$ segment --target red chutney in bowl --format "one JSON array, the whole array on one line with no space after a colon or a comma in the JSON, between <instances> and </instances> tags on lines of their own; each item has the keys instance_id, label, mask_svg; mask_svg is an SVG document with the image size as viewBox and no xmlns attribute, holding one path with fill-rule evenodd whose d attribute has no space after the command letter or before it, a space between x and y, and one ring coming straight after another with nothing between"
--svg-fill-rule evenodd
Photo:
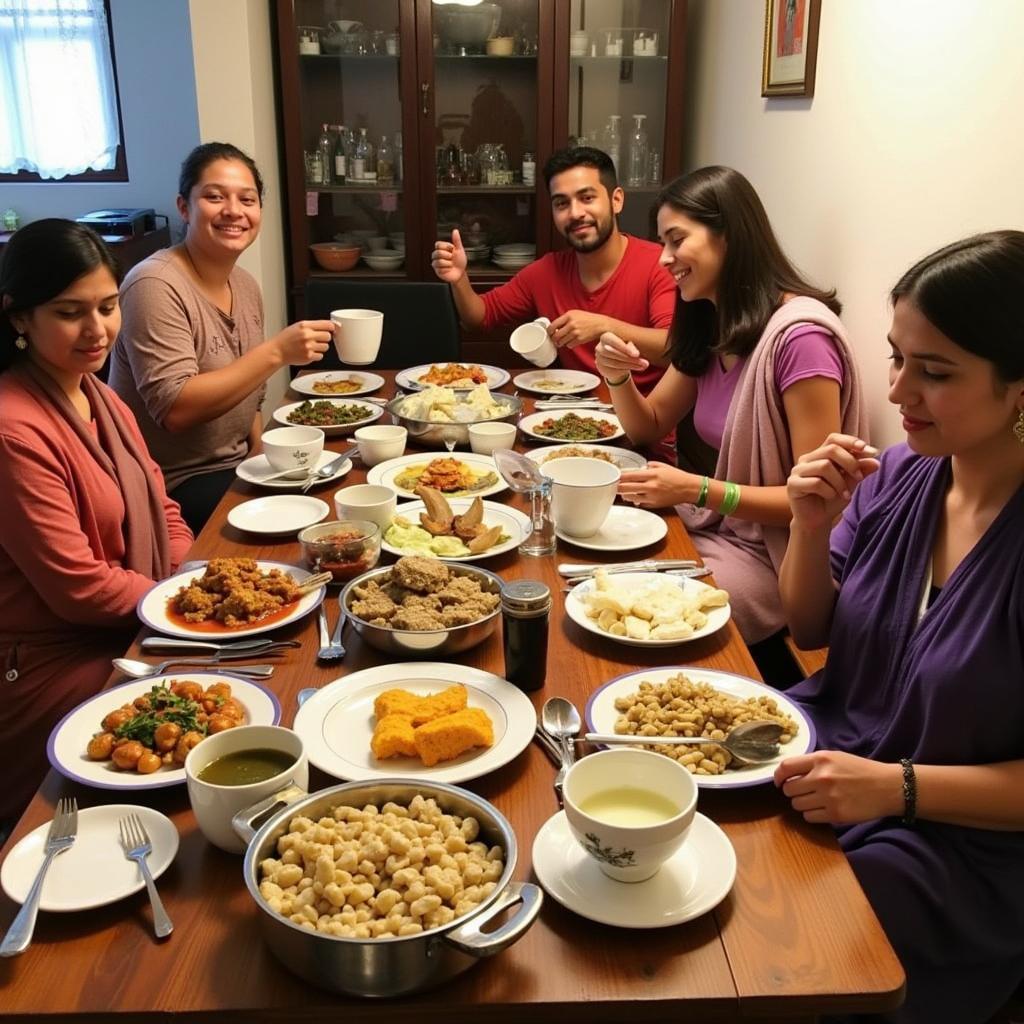
<instances>
[{"instance_id":1,"label":"red chutney in bowl","mask_svg":"<svg viewBox=\"0 0 1024 1024\"><path fill-rule=\"evenodd\" d=\"M299 535L306 566L313 572L331 572L334 582L345 582L362 574L375 566L379 559L381 547L381 531L377 525L367 521L352 520L320 523L305 529Z\"/></svg>"}]
</instances>

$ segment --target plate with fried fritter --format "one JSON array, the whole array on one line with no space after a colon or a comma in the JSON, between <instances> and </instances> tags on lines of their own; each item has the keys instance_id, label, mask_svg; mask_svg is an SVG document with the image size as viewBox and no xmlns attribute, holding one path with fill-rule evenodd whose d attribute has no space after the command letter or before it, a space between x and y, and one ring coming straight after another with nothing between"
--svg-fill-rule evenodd
<instances>
[{"instance_id":1,"label":"plate with fried fritter","mask_svg":"<svg viewBox=\"0 0 1024 1024\"><path fill-rule=\"evenodd\" d=\"M325 586L306 594L297 593L299 585L312 575L309 571L289 564L245 558L217 558L197 567L176 574L154 585L139 601L136 613L145 625L162 634L189 639L240 638L259 634L295 622L317 607L326 593Z\"/></svg>"},{"instance_id":2,"label":"plate with fried fritter","mask_svg":"<svg viewBox=\"0 0 1024 1024\"><path fill-rule=\"evenodd\" d=\"M493 457L471 453L454 455L445 452L407 454L381 463L367 471L367 483L390 486L401 495L416 498L418 486L430 486L447 497L485 497L506 490L507 485L498 473Z\"/></svg>"}]
</instances>

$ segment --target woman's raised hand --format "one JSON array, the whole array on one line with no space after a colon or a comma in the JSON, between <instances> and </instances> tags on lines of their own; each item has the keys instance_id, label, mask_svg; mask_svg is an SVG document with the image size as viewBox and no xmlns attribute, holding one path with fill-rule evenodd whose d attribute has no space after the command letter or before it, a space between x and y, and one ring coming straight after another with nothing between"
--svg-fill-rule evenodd
<instances>
[{"instance_id":1,"label":"woman's raised hand","mask_svg":"<svg viewBox=\"0 0 1024 1024\"><path fill-rule=\"evenodd\" d=\"M641 356L635 344L625 341L612 332L603 332L595 348L595 360L598 370L604 377L612 379L621 378L624 373L645 370L649 365L649 361Z\"/></svg>"},{"instance_id":2,"label":"woman's raised hand","mask_svg":"<svg viewBox=\"0 0 1024 1024\"><path fill-rule=\"evenodd\" d=\"M440 240L436 241L431 260L432 267L438 279L453 285L465 275L468 261L459 231L456 229L452 231L451 242Z\"/></svg>"},{"instance_id":3,"label":"woman's raised hand","mask_svg":"<svg viewBox=\"0 0 1024 1024\"><path fill-rule=\"evenodd\" d=\"M829 527L850 501L854 488L866 477L878 469L877 450L861 439L850 435L832 433L822 446L801 456L793 468L787 482L787 494L793 514L793 525L810 530Z\"/></svg>"},{"instance_id":4,"label":"woman's raised hand","mask_svg":"<svg viewBox=\"0 0 1024 1024\"><path fill-rule=\"evenodd\" d=\"M308 320L291 324L271 339L271 343L276 345L284 363L290 365L303 365L321 360L331 344L336 326L331 320Z\"/></svg>"},{"instance_id":5,"label":"woman's raised hand","mask_svg":"<svg viewBox=\"0 0 1024 1024\"><path fill-rule=\"evenodd\" d=\"M700 477L664 463L649 462L644 469L622 471L617 492L626 501L639 507L660 508L694 500L699 490Z\"/></svg>"}]
</instances>

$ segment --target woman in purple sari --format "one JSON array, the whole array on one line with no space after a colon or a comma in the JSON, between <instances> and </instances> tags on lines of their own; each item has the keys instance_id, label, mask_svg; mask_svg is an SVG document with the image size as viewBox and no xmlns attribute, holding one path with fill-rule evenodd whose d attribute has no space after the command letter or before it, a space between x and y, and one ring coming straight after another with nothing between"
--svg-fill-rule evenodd
<instances>
[{"instance_id":1,"label":"woman in purple sari","mask_svg":"<svg viewBox=\"0 0 1024 1024\"><path fill-rule=\"evenodd\" d=\"M781 762L775 782L808 821L831 823L907 972L906 1003L891 1019L906 1022L986 1022L1024 976L1024 527L1024 232L1002 230L957 242L921 260L904 275L892 292L890 401L899 406L909 439L880 456L854 436L833 434L822 447L801 457L787 484L794 520L779 583L793 636L804 648L830 643L827 668L788 692L813 715L821 749Z\"/></svg>"}]
</instances>

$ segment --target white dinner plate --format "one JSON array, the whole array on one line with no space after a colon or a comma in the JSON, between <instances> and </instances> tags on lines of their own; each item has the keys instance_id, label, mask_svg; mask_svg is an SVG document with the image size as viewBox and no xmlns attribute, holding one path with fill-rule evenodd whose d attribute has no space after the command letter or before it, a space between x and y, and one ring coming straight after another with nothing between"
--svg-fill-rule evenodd
<instances>
[{"instance_id":1,"label":"white dinner plate","mask_svg":"<svg viewBox=\"0 0 1024 1024\"><path fill-rule=\"evenodd\" d=\"M781 747L778 760L767 764L731 769L718 776L694 775L698 788L727 789L770 783L778 763L783 758L801 754L814 749L816 736L813 724L804 711L782 693L754 680L736 674L690 666L644 669L616 677L592 693L585 708L585 717L589 732L614 733L616 720L621 716L614 706L615 699L637 693L641 682L647 681L658 686L681 672L695 682L705 682L721 692L740 699L767 697L774 699L781 713L787 714L797 722L798 730L793 740Z\"/></svg>"},{"instance_id":2,"label":"white dinner plate","mask_svg":"<svg viewBox=\"0 0 1024 1024\"><path fill-rule=\"evenodd\" d=\"M587 447L587 451L606 453L622 471L645 468L647 464L646 457L640 453L624 448L594 443ZM550 462L557 453L567 449L578 449L580 445L563 443L545 448L534 448L523 453L528 457L542 466Z\"/></svg>"},{"instance_id":3,"label":"white dinner plate","mask_svg":"<svg viewBox=\"0 0 1024 1024\"><path fill-rule=\"evenodd\" d=\"M236 475L245 482L272 489L289 490L301 488L307 481L307 477L288 478L282 477L268 481L266 477L274 476L280 471L273 469L264 453L245 460L236 469ZM316 486L340 479L352 469L352 463L349 458L339 464L331 476L317 479ZM326 465L338 456L336 452L325 449L318 458L316 468Z\"/></svg>"},{"instance_id":4,"label":"white dinner plate","mask_svg":"<svg viewBox=\"0 0 1024 1024\"><path fill-rule=\"evenodd\" d=\"M326 518L330 512L329 506L322 500L308 496L287 494L263 497L244 502L230 509L227 516L228 523L236 528L253 534L270 535L293 534Z\"/></svg>"},{"instance_id":5,"label":"white dinner plate","mask_svg":"<svg viewBox=\"0 0 1024 1024\"><path fill-rule=\"evenodd\" d=\"M650 511L630 506L616 504L612 506L602 526L596 533L586 537L577 537L566 534L556 527L555 533L561 540L586 550L617 552L630 551L649 546L666 537L668 527L664 517Z\"/></svg>"},{"instance_id":6,"label":"white dinner plate","mask_svg":"<svg viewBox=\"0 0 1024 1024\"><path fill-rule=\"evenodd\" d=\"M356 429L374 422L382 416L384 411L383 406L346 397L333 398L320 396L304 400L314 402L327 402L334 406L349 405L358 406L366 411L366 417L351 423L332 425L325 425L315 424L316 428L323 431L326 436L335 436L353 433ZM277 422L285 426L306 425L293 422L288 419L289 415L303 403L289 403L275 410L273 417Z\"/></svg>"},{"instance_id":7,"label":"white dinner plate","mask_svg":"<svg viewBox=\"0 0 1024 1024\"><path fill-rule=\"evenodd\" d=\"M428 374L433 366L448 366L449 362L439 361L435 363L424 364L408 368L398 372L395 379L397 385L407 390L421 390L429 386L418 379ZM486 385L491 390L495 390L509 381L510 373L505 369L489 365L462 361L462 365L478 365L487 375ZM478 384L467 387L454 388L453 390L470 390Z\"/></svg>"},{"instance_id":8,"label":"white dinner plate","mask_svg":"<svg viewBox=\"0 0 1024 1024\"><path fill-rule=\"evenodd\" d=\"M133 791L163 788L186 782L184 767L168 766L148 775L118 771L110 761L100 762L90 760L86 753L87 744L94 734L102 731L101 721L110 712L149 692L157 684L194 679L206 688L218 682L230 684L232 695L245 710L245 725L276 725L280 719L280 706L274 694L259 683L231 675L229 671L217 672L204 671L182 672L128 682L100 692L68 712L52 730L47 742L47 755L52 766L68 778L95 788Z\"/></svg>"},{"instance_id":9,"label":"white dinner plate","mask_svg":"<svg viewBox=\"0 0 1024 1024\"><path fill-rule=\"evenodd\" d=\"M332 370L300 375L292 379L289 384L293 391L314 398L335 398L346 399L375 392L384 386L386 380L378 375L362 371ZM334 394L317 392L313 385L319 381L329 381L339 379L358 380L361 386L356 390L342 394Z\"/></svg>"},{"instance_id":10,"label":"white dinner plate","mask_svg":"<svg viewBox=\"0 0 1024 1024\"><path fill-rule=\"evenodd\" d=\"M708 621L704 627L686 638L670 640L645 640L615 635L600 628L595 620L587 616L583 596L596 590L596 580L589 579L577 585L566 595L565 608L570 618L584 629L597 635L625 645L650 648L676 646L710 635L725 626L731 615L730 605L709 609L706 613ZM716 589L698 580L661 574L656 572L626 572L611 574L608 578L613 586L629 588L662 581L679 588L685 594L692 594L705 590L709 591Z\"/></svg>"},{"instance_id":11,"label":"white dinner plate","mask_svg":"<svg viewBox=\"0 0 1024 1024\"><path fill-rule=\"evenodd\" d=\"M476 473L495 473L496 479L493 484L472 493L470 497L476 496L485 497L507 490L507 485L497 469L494 459L490 456L471 453L427 452L409 454L380 463L367 471L367 483L392 487L398 494L410 497L417 497L414 491L399 487L395 482L396 477L411 466L426 465L435 459L444 459L453 458L470 466Z\"/></svg>"},{"instance_id":12,"label":"white dinner plate","mask_svg":"<svg viewBox=\"0 0 1024 1024\"><path fill-rule=\"evenodd\" d=\"M137 615L146 626L165 635L188 639L197 638L205 640L238 639L267 632L298 620L317 607L326 595L325 586L302 596L288 614L267 624L256 624L239 628L220 627L216 629L202 628L206 623L180 625L170 619L167 613L168 602L182 587L203 576L206 567L204 563L199 566L176 574L156 584L142 596L137 605ZM307 570L290 564L272 561L258 560L257 564L264 572L278 567L288 573L300 584L312 574Z\"/></svg>"},{"instance_id":13,"label":"white dinner plate","mask_svg":"<svg viewBox=\"0 0 1024 1024\"><path fill-rule=\"evenodd\" d=\"M317 690L297 711L293 728L305 744L310 763L330 775L348 781L398 777L456 784L478 778L510 762L529 745L536 726L536 713L531 701L523 692L499 676L455 663L386 664L349 674ZM422 695L438 692L458 682L468 689L468 706L481 708L492 718L495 743L489 748L474 748L454 760L426 767L416 758L401 757L378 761L371 752L370 743L375 723L373 708L375 698L387 689L400 688Z\"/></svg>"},{"instance_id":14,"label":"white dinner plate","mask_svg":"<svg viewBox=\"0 0 1024 1024\"><path fill-rule=\"evenodd\" d=\"M512 382L518 388L541 394L552 395L573 394L591 391L599 386L600 379L597 375L584 371L556 368L549 368L524 372L517 375Z\"/></svg>"},{"instance_id":15,"label":"white dinner plate","mask_svg":"<svg viewBox=\"0 0 1024 1024\"><path fill-rule=\"evenodd\" d=\"M64 912L94 909L123 899L143 889L145 884L137 864L127 859L119 841L119 822L129 814L137 814L150 837L153 849L146 861L154 878L159 878L172 862L178 850L179 838L174 824L163 814L148 807L131 804L115 804L79 809L76 839L72 846L54 859L44 880L39 907L44 911ZM45 839L50 826L49 821L29 833L11 850L0 869L0 883L8 896L17 903L24 903L44 856Z\"/></svg>"},{"instance_id":16,"label":"white dinner plate","mask_svg":"<svg viewBox=\"0 0 1024 1024\"><path fill-rule=\"evenodd\" d=\"M490 527L498 524L508 538L479 553L455 556L443 556L442 560L454 562L471 562L487 559L517 548L531 533L531 520L526 514L514 508L493 502L483 501L483 526ZM396 514L401 515L417 526L420 522L419 514L426 510L423 501L403 503L397 507ZM401 549L382 539L382 549L397 556L424 554L420 549ZM473 499L468 498L448 499L452 511L457 515L464 513L472 503Z\"/></svg>"},{"instance_id":17,"label":"white dinner plate","mask_svg":"<svg viewBox=\"0 0 1024 1024\"><path fill-rule=\"evenodd\" d=\"M525 436L533 440L551 444L565 445L569 443L578 444L602 444L623 437L625 433L617 416L611 413L595 411L585 407L575 408L570 407L566 409L545 410L540 412L535 412L521 418L518 425ZM615 427L615 432L607 436L588 441L584 440L568 440L563 437L548 437L535 432L535 428L549 418L556 421L569 412L576 413L580 418L606 422Z\"/></svg>"},{"instance_id":18,"label":"white dinner plate","mask_svg":"<svg viewBox=\"0 0 1024 1024\"><path fill-rule=\"evenodd\" d=\"M543 825L535 837L532 853L533 869L541 885L554 899L573 912L595 922L624 928L648 929L672 926L691 920L711 910L727 896L735 881L736 857L732 844L721 828L704 815L696 812L685 842L662 866L653 877L637 883L625 884L605 876L592 856L586 853L572 834L564 811L559 811Z\"/></svg>"}]
</instances>

